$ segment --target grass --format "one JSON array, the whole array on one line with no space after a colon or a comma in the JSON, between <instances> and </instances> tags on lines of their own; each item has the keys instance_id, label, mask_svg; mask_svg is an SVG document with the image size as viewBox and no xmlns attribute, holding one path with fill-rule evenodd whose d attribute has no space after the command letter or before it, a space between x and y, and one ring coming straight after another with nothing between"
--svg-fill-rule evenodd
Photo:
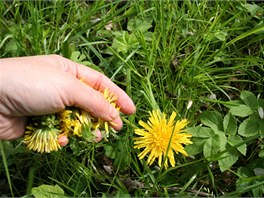
<instances>
[{"instance_id":1,"label":"grass","mask_svg":"<svg viewBox=\"0 0 264 198\"><path fill-rule=\"evenodd\" d=\"M243 90L248 90L263 99L264 70L263 47L263 27L264 8L262 2L248 3L244 1L123 1L112 1L0 1L0 58L44 54L60 54L70 59L73 51L79 51L92 68L99 69L103 72L131 96L137 107L137 114L124 118L125 124L117 139L113 138L94 145L80 145L74 149L66 148L59 152L50 154L35 154L26 150L19 140L1 144L2 161L0 172L2 180L0 187L2 196L29 196L33 188L43 184L58 185L62 188L67 196L81 197L100 196L104 197L113 196L157 197L185 196L261 196L263 185L263 174L253 176L251 170L257 168L256 164L263 164L263 158L257 154L263 149L263 136L259 136L248 142L244 137L242 144L247 144L247 153L228 169L221 173L215 155L209 161L200 153L188 158L177 155L177 165L166 170L153 166L147 166L145 160L137 160L139 151L133 148L134 126L138 126L138 120L147 120L148 112L157 108L169 114L173 111L178 112L178 118L187 118L190 122L189 127L200 124L200 113L215 110L224 115L228 112L224 104L237 99ZM187 103L193 101L191 108L187 109ZM110 30L105 29L109 26Z\"/></svg>"}]
</instances>

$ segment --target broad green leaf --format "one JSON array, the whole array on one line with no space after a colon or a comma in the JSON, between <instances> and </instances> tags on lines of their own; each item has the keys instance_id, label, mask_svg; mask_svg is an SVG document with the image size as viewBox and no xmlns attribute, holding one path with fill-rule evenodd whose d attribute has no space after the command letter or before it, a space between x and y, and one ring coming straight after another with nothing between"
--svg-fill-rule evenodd
<instances>
[{"instance_id":1,"label":"broad green leaf","mask_svg":"<svg viewBox=\"0 0 264 198\"><path fill-rule=\"evenodd\" d=\"M143 18L145 19L137 18L132 18L134 19L130 19L128 23L127 28L129 31L133 31L138 30L142 32L143 33L147 32L149 28L150 29L152 27L152 23L153 19L151 18Z\"/></svg>"},{"instance_id":2,"label":"broad green leaf","mask_svg":"<svg viewBox=\"0 0 264 198\"><path fill-rule=\"evenodd\" d=\"M204 145L207 139L197 138L198 137L193 137L192 140L193 144L188 145L185 147L185 151L190 155L195 155L201 153L203 150Z\"/></svg>"},{"instance_id":3,"label":"broad green leaf","mask_svg":"<svg viewBox=\"0 0 264 198\"><path fill-rule=\"evenodd\" d=\"M225 31L219 31L221 32L217 32L214 34L216 38L217 38L222 41L225 41L227 36L227 32Z\"/></svg>"},{"instance_id":4,"label":"broad green leaf","mask_svg":"<svg viewBox=\"0 0 264 198\"><path fill-rule=\"evenodd\" d=\"M262 137L264 136L264 119L259 119L258 123L259 121L259 131Z\"/></svg>"},{"instance_id":5,"label":"broad green leaf","mask_svg":"<svg viewBox=\"0 0 264 198\"><path fill-rule=\"evenodd\" d=\"M218 130L223 131L223 122L222 117L220 113L215 111L209 111L202 113L200 116L201 122L205 125L213 129L214 130Z\"/></svg>"},{"instance_id":6,"label":"broad green leaf","mask_svg":"<svg viewBox=\"0 0 264 198\"><path fill-rule=\"evenodd\" d=\"M120 52L127 53L129 49L127 42L125 41L123 37L117 37L113 40L112 47L112 48L116 50L118 52Z\"/></svg>"},{"instance_id":7,"label":"broad green leaf","mask_svg":"<svg viewBox=\"0 0 264 198\"><path fill-rule=\"evenodd\" d=\"M228 111L234 115L234 116L245 117L246 117L252 114L253 113L255 112L252 109L246 105L240 104L242 105L234 106L230 107L230 111Z\"/></svg>"},{"instance_id":8,"label":"broad green leaf","mask_svg":"<svg viewBox=\"0 0 264 198\"><path fill-rule=\"evenodd\" d=\"M207 139L204 145L203 150L204 157L208 158L209 157L210 157L212 152L213 138L208 138L210 139Z\"/></svg>"},{"instance_id":9,"label":"broad green leaf","mask_svg":"<svg viewBox=\"0 0 264 198\"><path fill-rule=\"evenodd\" d=\"M245 3L247 4L243 4L243 7L247 9L248 13L249 11L251 15L254 16L255 16L255 15L257 11L261 11L262 10L261 7L257 6L259 5L253 4Z\"/></svg>"},{"instance_id":10,"label":"broad green leaf","mask_svg":"<svg viewBox=\"0 0 264 198\"><path fill-rule=\"evenodd\" d=\"M70 59L71 56L73 51L75 51L75 44L74 46L71 42L70 44L67 40L63 42L61 46L61 52L64 57Z\"/></svg>"},{"instance_id":11,"label":"broad green leaf","mask_svg":"<svg viewBox=\"0 0 264 198\"><path fill-rule=\"evenodd\" d=\"M255 95L252 93L248 91L242 91L240 95L241 100L249 107L250 107L252 111L256 111L258 107L258 101Z\"/></svg>"},{"instance_id":12,"label":"broad green leaf","mask_svg":"<svg viewBox=\"0 0 264 198\"><path fill-rule=\"evenodd\" d=\"M99 68L99 67L92 63L88 61L84 61L86 57L84 54L80 54L82 53L78 51L74 51L71 53L70 60L71 60L77 63L79 63L89 67L102 73L104 72Z\"/></svg>"},{"instance_id":13,"label":"broad green leaf","mask_svg":"<svg viewBox=\"0 0 264 198\"><path fill-rule=\"evenodd\" d=\"M223 105L230 109L231 107L238 106L244 104L241 100L234 100L227 102Z\"/></svg>"},{"instance_id":14,"label":"broad green leaf","mask_svg":"<svg viewBox=\"0 0 264 198\"><path fill-rule=\"evenodd\" d=\"M114 31L113 34L115 37L123 37L124 33L129 33L126 31Z\"/></svg>"},{"instance_id":15,"label":"broad green leaf","mask_svg":"<svg viewBox=\"0 0 264 198\"><path fill-rule=\"evenodd\" d=\"M193 134L191 135L194 137L205 138L209 138L214 136L214 132L211 128L199 126L195 126L197 127L191 127L186 129L187 133Z\"/></svg>"},{"instance_id":16,"label":"broad green leaf","mask_svg":"<svg viewBox=\"0 0 264 198\"><path fill-rule=\"evenodd\" d=\"M78 51L73 51L70 57L71 60L75 62L78 62L79 57L81 53Z\"/></svg>"},{"instance_id":17,"label":"broad green leaf","mask_svg":"<svg viewBox=\"0 0 264 198\"><path fill-rule=\"evenodd\" d=\"M126 53L130 50L136 49L139 45L139 43L135 35L134 34L130 34L126 31L123 31L121 36L116 36L114 40L113 39L112 48L115 49L117 52L121 52Z\"/></svg>"},{"instance_id":18,"label":"broad green leaf","mask_svg":"<svg viewBox=\"0 0 264 198\"><path fill-rule=\"evenodd\" d=\"M237 131L237 123L235 117L230 113L228 113L224 118L223 122L224 132L229 135L235 135Z\"/></svg>"},{"instance_id":19,"label":"broad green leaf","mask_svg":"<svg viewBox=\"0 0 264 198\"><path fill-rule=\"evenodd\" d=\"M261 150L259 154L260 159L261 158L264 158L264 150Z\"/></svg>"},{"instance_id":20,"label":"broad green leaf","mask_svg":"<svg viewBox=\"0 0 264 198\"><path fill-rule=\"evenodd\" d=\"M20 48L19 47L19 43L14 39L12 39L8 42L7 43L5 47L5 50L3 51L9 52L13 55L17 54L15 53L18 52Z\"/></svg>"},{"instance_id":21,"label":"broad green leaf","mask_svg":"<svg viewBox=\"0 0 264 198\"><path fill-rule=\"evenodd\" d=\"M212 138L207 139L204 145L203 152L204 156L207 158L208 158L212 155L217 153L219 150L219 136L215 135L217 136L215 136Z\"/></svg>"},{"instance_id":22,"label":"broad green leaf","mask_svg":"<svg viewBox=\"0 0 264 198\"><path fill-rule=\"evenodd\" d=\"M111 145L107 145L104 147L105 153L105 155L110 158L112 159L116 158L116 153L114 149Z\"/></svg>"},{"instance_id":23,"label":"broad green leaf","mask_svg":"<svg viewBox=\"0 0 264 198\"><path fill-rule=\"evenodd\" d=\"M259 121L261 121L258 117L253 115L254 116L251 116L243 121L240 125L238 129L238 134L239 134L244 137L250 137L258 134L259 132Z\"/></svg>"},{"instance_id":24,"label":"broad green leaf","mask_svg":"<svg viewBox=\"0 0 264 198\"><path fill-rule=\"evenodd\" d=\"M41 185L37 187L33 187L32 190L32 195L37 198L65 198L63 189L61 189L58 185L52 186L54 185L48 185L42 184L44 185Z\"/></svg>"},{"instance_id":25,"label":"broad green leaf","mask_svg":"<svg viewBox=\"0 0 264 198\"><path fill-rule=\"evenodd\" d=\"M224 132L220 131L215 131L215 135L219 137L219 143L218 141L220 151L226 150L225 149L227 142L227 138Z\"/></svg>"},{"instance_id":26,"label":"broad green leaf","mask_svg":"<svg viewBox=\"0 0 264 198\"><path fill-rule=\"evenodd\" d=\"M244 141L243 140L239 135L236 135L232 136L228 139L230 147L231 146L235 146L240 144ZM247 146L245 142L244 144L241 144L243 145L237 147L237 150L242 154L245 156L246 156L247 148Z\"/></svg>"},{"instance_id":27,"label":"broad green leaf","mask_svg":"<svg viewBox=\"0 0 264 198\"><path fill-rule=\"evenodd\" d=\"M218 160L218 163L221 171L223 172L229 168L238 160L239 154L236 149L230 149L230 146L227 146L227 148L226 152L221 155L220 158L222 158Z\"/></svg>"}]
</instances>

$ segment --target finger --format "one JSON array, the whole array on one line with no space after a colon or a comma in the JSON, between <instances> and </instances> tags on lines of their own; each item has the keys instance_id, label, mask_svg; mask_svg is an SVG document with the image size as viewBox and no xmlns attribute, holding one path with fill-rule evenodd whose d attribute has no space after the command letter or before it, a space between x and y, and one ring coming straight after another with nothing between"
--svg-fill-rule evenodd
<instances>
[{"instance_id":1,"label":"finger","mask_svg":"<svg viewBox=\"0 0 264 198\"><path fill-rule=\"evenodd\" d=\"M133 114L136 110L135 106L133 102L127 94L107 77L101 73L97 71L83 65L74 62L61 56L57 55L44 55L42 56L35 56L34 58L40 62L50 66L55 67L59 69L69 73L82 80L87 84L93 88L97 90L102 92L106 89L107 89L116 96L117 96L117 105L121 107L121 111L126 114Z\"/></svg>"},{"instance_id":2,"label":"finger","mask_svg":"<svg viewBox=\"0 0 264 198\"><path fill-rule=\"evenodd\" d=\"M83 79L83 81L95 89L100 91L102 92L106 89L108 89L110 93L113 93L117 98L117 102L116 100L117 106L121 107L121 111L126 114L132 114L135 112L135 108L134 104L128 95L120 88L114 84L111 80L101 73L98 72L93 70L90 70L90 72L86 73L86 75L82 73L82 69L80 69L78 74L78 78L81 79ZM80 68L83 68L81 65Z\"/></svg>"},{"instance_id":3,"label":"finger","mask_svg":"<svg viewBox=\"0 0 264 198\"><path fill-rule=\"evenodd\" d=\"M136 109L134 104L130 97L120 88L108 78L103 74L90 68L80 64L78 64L68 60L67 63L67 71L72 73L79 79L81 79L87 84L94 89L102 92L106 89L107 89L116 96L117 96L117 105L121 107L121 111L126 114L132 114L134 113Z\"/></svg>"},{"instance_id":4,"label":"finger","mask_svg":"<svg viewBox=\"0 0 264 198\"><path fill-rule=\"evenodd\" d=\"M112 125L110 126L116 130L120 130L122 128L123 124L122 120L121 119L119 115L118 117L111 122L114 124L110 124Z\"/></svg>"},{"instance_id":5,"label":"finger","mask_svg":"<svg viewBox=\"0 0 264 198\"><path fill-rule=\"evenodd\" d=\"M98 91L97 91L76 79L77 78L72 78L68 83L66 88L65 88L63 96L67 96L62 98L64 98L64 104L67 106L76 106L81 108L88 112L95 117L101 118L102 120L114 122L116 125L114 128L118 130L122 127L122 123L118 110L114 107L104 98L103 94Z\"/></svg>"},{"instance_id":6,"label":"finger","mask_svg":"<svg viewBox=\"0 0 264 198\"><path fill-rule=\"evenodd\" d=\"M58 142L60 146L66 146L68 144L69 140L67 136L63 135L62 134L59 138L58 136Z\"/></svg>"},{"instance_id":7,"label":"finger","mask_svg":"<svg viewBox=\"0 0 264 198\"><path fill-rule=\"evenodd\" d=\"M98 142L100 142L102 140L103 136L101 132L99 131L101 130L96 129L94 132L94 133L96 137L95 141Z\"/></svg>"}]
</instances>

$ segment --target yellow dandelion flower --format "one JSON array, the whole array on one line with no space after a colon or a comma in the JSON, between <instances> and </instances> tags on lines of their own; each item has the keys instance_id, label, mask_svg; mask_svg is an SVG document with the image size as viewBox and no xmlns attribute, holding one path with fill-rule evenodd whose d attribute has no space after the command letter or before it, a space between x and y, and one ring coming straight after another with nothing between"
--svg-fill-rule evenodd
<instances>
[{"instance_id":1,"label":"yellow dandelion flower","mask_svg":"<svg viewBox=\"0 0 264 198\"><path fill-rule=\"evenodd\" d=\"M72 118L71 120L72 111L68 109L66 109L64 110L59 113L60 123L61 130L63 135L69 136L68 135L70 132L72 128Z\"/></svg>"},{"instance_id":2,"label":"yellow dandelion flower","mask_svg":"<svg viewBox=\"0 0 264 198\"><path fill-rule=\"evenodd\" d=\"M76 113L77 118L79 119L80 123L85 124L86 124L90 125L91 121L91 117L89 113L83 110L81 110L81 113Z\"/></svg>"},{"instance_id":3,"label":"yellow dandelion flower","mask_svg":"<svg viewBox=\"0 0 264 198\"><path fill-rule=\"evenodd\" d=\"M80 137L82 136L83 130L84 125L89 126L90 126L91 121L89 113L83 110L76 108L75 108L72 110L66 109L64 110L59 113L60 117L60 123L62 134L68 136L69 134L72 135L76 135Z\"/></svg>"},{"instance_id":4,"label":"yellow dandelion flower","mask_svg":"<svg viewBox=\"0 0 264 198\"><path fill-rule=\"evenodd\" d=\"M93 117L91 118L92 122L92 130L94 130L94 131L99 129L103 134L103 135L107 141L107 137L109 137L110 130L108 129L110 128L112 132L116 133L116 131L111 127L109 127L109 124L114 125L115 127L116 123L112 122L105 121L99 118L95 118ZM119 108L116 103L117 99L117 96L112 93L107 89L106 88L103 92L103 95L106 100L114 107L119 111L120 110L120 106ZM86 84L84 81L84 79L80 79L80 81ZM103 129L105 130L102 130Z\"/></svg>"},{"instance_id":5,"label":"yellow dandelion flower","mask_svg":"<svg viewBox=\"0 0 264 198\"><path fill-rule=\"evenodd\" d=\"M75 120L73 122L72 120L73 134L74 135L76 135L80 137L82 136L82 123L79 122L81 121Z\"/></svg>"},{"instance_id":6,"label":"yellow dandelion flower","mask_svg":"<svg viewBox=\"0 0 264 198\"><path fill-rule=\"evenodd\" d=\"M57 151L61 148L58 142L58 136L59 130L57 129L51 129L47 128L45 129L39 128L35 128L31 126L26 127L26 129L27 129L25 133L24 142L29 149L35 151L43 153L44 152L49 153L52 151Z\"/></svg>"},{"instance_id":7,"label":"yellow dandelion flower","mask_svg":"<svg viewBox=\"0 0 264 198\"><path fill-rule=\"evenodd\" d=\"M187 120L185 119L175 122L176 112L173 112L168 121L166 118L166 114L162 113L162 114L157 110L153 110L150 114L149 120L147 122L139 121L139 125L143 126L143 129L139 128L135 129L135 133L141 137L134 138L135 142L134 148L138 148L139 149L144 148L144 150L138 155L139 159L142 159L148 154L147 164L150 165L154 162L157 157L158 159L158 165L161 167L163 159L164 161L164 166L166 170L168 167L168 158L170 163L173 168L175 166L175 162L174 153L178 154L179 153L183 154L184 156L188 156L187 152L184 149L183 144L185 145L192 144L192 141L190 140L191 136L190 134L186 134L183 128L188 124Z\"/></svg>"},{"instance_id":8,"label":"yellow dandelion flower","mask_svg":"<svg viewBox=\"0 0 264 198\"><path fill-rule=\"evenodd\" d=\"M112 93L110 93L108 89L105 89L103 93L105 99L113 106L119 110L120 110L120 107L117 107L116 100L117 102L117 96Z\"/></svg>"},{"instance_id":9,"label":"yellow dandelion flower","mask_svg":"<svg viewBox=\"0 0 264 198\"><path fill-rule=\"evenodd\" d=\"M116 131L111 127L109 127L109 126L109 122L110 124L115 126L116 124L113 122L111 122L105 121L99 118L94 118L93 120L92 118L93 126L92 124L92 129L95 130L104 128L104 131L100 131L105 134L104 135L105 138L109 137L110 130L109 129L109 128L115 133ZM105 89L103 93L104 98L114 107L119 111L120 110L120 106L119 108L116 103L117 99L117 96L112 93L110 93L108 89Z\"/></svg>"}]
</instances>

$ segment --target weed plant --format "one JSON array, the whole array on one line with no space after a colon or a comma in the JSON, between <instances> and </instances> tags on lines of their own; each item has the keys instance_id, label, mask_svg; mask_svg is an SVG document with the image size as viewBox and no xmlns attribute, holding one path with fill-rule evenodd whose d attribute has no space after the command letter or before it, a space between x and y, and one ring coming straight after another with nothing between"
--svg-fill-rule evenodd
<instances>
[{"instance_id":1,"label":"weed plant","mask_svg":"<svg viewBox=\"0 0 264 198\"><path fill-rule=\"evenodd\" d=\"M1 196L23 196L92 197L132 197L217 196L245 196L262 197L264 192L264 144L263 140L264 126L263 111L264 57L264 6L263 2L193 0L179 1L162 0L158 1L103 1L0 1L0 58L49 54L58 54L103 72L130 95L137 106L137 113L131 116L123 116L124 126L117 137L95 144L85 145L79 144L71 148L67 147L58 152L47 154L38 154L27 150L20 140L9 142L1 142L0 187ZM185 147L190 157L176 156L176 166L167 170L161 169L156 164L147 167L146 161L138 159L139 150L133 148L134 126L138 127L138 120L147 120L148 114L152 109L159 109L169 115L173 111L177 112L177 118L186 118L189 122L187 131L193 135L193 145Z\"/></svg>"}]
</instances>

